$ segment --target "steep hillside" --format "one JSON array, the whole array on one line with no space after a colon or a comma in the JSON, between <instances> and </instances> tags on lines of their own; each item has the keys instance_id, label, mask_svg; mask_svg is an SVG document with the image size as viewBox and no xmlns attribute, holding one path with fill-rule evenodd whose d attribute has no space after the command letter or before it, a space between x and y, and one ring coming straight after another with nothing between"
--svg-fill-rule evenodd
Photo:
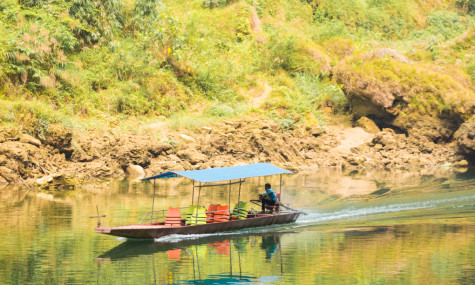
<instances>
[{"instance_id":1,"label":"steep hillside","mask_svg":"<svg viewBox=\"0 0 475 285\"><path fill-rule=\"evenodd\" d=\"M63 125L73 130L73 134L111 130L122 132L137 132L136 126L153 123L166 124L171 129L194 128L227 118L233 118L256 114L270 119L277 123L282 131L308 127L328 130L335 121L351 126L363 116L375 122L379 128L389 127L407 136L439 143L449 143L457 138L464 153L472 157L475 146L470 134L475 103L474 21L475 3L471 0L198 0L103 0L3 0L0 5L0 138L15 140L15 132L30 134L45 142L51 125Z\"/></svg>"}]
</instances>

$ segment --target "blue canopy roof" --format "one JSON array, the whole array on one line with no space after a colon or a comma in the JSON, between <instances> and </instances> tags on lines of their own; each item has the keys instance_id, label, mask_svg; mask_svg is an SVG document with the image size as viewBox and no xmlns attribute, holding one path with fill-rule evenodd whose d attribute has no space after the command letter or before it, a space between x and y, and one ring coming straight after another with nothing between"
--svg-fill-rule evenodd
<instances>
[{"instance_id":1,"label":"blue canopy roof","mask_svg":"<svg viewBox=\"0 0 475 285\"><path fill-rule=\"evenodd\" d=\"M172 171L141 179L144 180L158 179L176 177L186 177L201 183L215 182L239 179L253 177L266 176L280 174L293 174L291 172L268 163L256 163L247 165L231 167L214 168L208 169L188 171Z\"/></svg>"}]
</instances>

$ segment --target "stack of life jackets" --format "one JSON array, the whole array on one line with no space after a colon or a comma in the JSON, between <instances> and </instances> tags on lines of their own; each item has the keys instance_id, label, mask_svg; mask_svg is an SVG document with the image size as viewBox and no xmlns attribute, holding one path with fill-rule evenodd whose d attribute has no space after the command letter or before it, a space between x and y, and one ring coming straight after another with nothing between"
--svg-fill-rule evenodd
<instances>
[{"instance_id":1,"label":"stack of life jackets","mask_svg":"<svg viewBox=\"0 0 475 285\"><path fill-rule=\"evenodd\" d=\"M239 201L235 206L232 213L232 219L235 220L240 219L238 220L246 219L248 214L249 208L248 210L249 204L248 202Z\"/></svg>"},{"instance_id":2,"label":"stack of life jackets","mask_svg":"<svg viewBox=\"0 0 475 285\"><path fill-rule=\"evenodd\" d=\"M165 226L178 227L182 226L181 225L181 220L180 209L179 207L175 208L169 207L167 214L165 218Z\"/></svg>"},{"instance_id":3,"label":"stack of life jackets","mask_svg":"<svg viewBox=\"0 0 475 285\"><path fill-rule=\"evenodd\" d=\"M207 211L207 218L206 222L209 223L213 223L216 210L217 210L217 205L213 204L210 204L210 205Z\"/></svg>"},{"instance_id":4,"label":"stack of life jackets","mask_svg":"<svg viewBox=\"0 0 475 285\"><path fill-rule=\"evenodd\" d=\"M206 217L207 219L206 213L206 209L202 207L197 208L196 206L192 205L188 209L186 217L186 224L189 225L206 224Z\"/></svg>"},{"instance_id":5,"label":"stack of life jackets","mask_svg":"<svg viewBox=\"0 0 475 285\"><path fill-rule=\"evenodd\" d=\"M229 206L222 206L218 204L219 205L216 205L217 208L215 213L213 221L214 223L225 222L229 221L230 217Z\"/></svg>"}]
</instances>

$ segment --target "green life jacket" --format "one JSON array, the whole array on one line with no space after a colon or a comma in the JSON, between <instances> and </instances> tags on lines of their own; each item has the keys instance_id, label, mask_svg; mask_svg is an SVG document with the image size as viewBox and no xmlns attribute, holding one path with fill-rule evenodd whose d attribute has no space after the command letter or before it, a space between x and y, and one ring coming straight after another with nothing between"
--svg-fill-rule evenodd
<instances>
[{"instance_id":1,"label":"green life jacket","mask_svg":"<svg viewBox=\"0 0 475 285\"><path fill-rule=\"evenodd\" d=\"M249 209L249 202L247 202L239 201L236 205L234 209L233 208L232 217L234 218L242 220L247 218L247 216Z\"/></svg>"},{"instance_id":2,"label":"green life jacket","mask_svg":"<svg viewBox=\"0 0 475 285\"><path fill-rule=\"evenodd\" d=\"M193 205L190 205L187 211L186 216L186 221L188 221L191 217L192 216L194 211L196 210L197 206Z\"/></svg>"},{"instance_id":3,"label":"green life jacket","mask_svg":"<svg viewBox=\"0 0 475 285\"><path fill-rule=\"evenodd\" d=\"M202 207L197 208L196 210L196 206L191 205L193 206L190 206L187 212L186 220L186 224L188 225L205 224L206 224L206 220L207 218L206 213L206 209Z\"/></svg>"}]
</instances>

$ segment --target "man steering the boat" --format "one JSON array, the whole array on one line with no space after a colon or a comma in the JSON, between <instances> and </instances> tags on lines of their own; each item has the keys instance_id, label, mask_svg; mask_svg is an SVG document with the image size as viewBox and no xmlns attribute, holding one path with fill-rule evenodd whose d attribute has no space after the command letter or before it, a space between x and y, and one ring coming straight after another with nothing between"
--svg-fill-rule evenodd
<instances>
[{"instance_id":1,"label":"man steering the boat","mask_svg":"<svg viewBox=\"0 0 475 285\"><path fill-rule=\"evenodd\" d=\"M275 205L278 201L277 195L275 193L271 188L271 184L270 183L266 183L265 186L265 193L259 195L260 199L262 203L262 211L265 212L266 205L267 206L275 206Z\"/></svg>"}]
</instances>

